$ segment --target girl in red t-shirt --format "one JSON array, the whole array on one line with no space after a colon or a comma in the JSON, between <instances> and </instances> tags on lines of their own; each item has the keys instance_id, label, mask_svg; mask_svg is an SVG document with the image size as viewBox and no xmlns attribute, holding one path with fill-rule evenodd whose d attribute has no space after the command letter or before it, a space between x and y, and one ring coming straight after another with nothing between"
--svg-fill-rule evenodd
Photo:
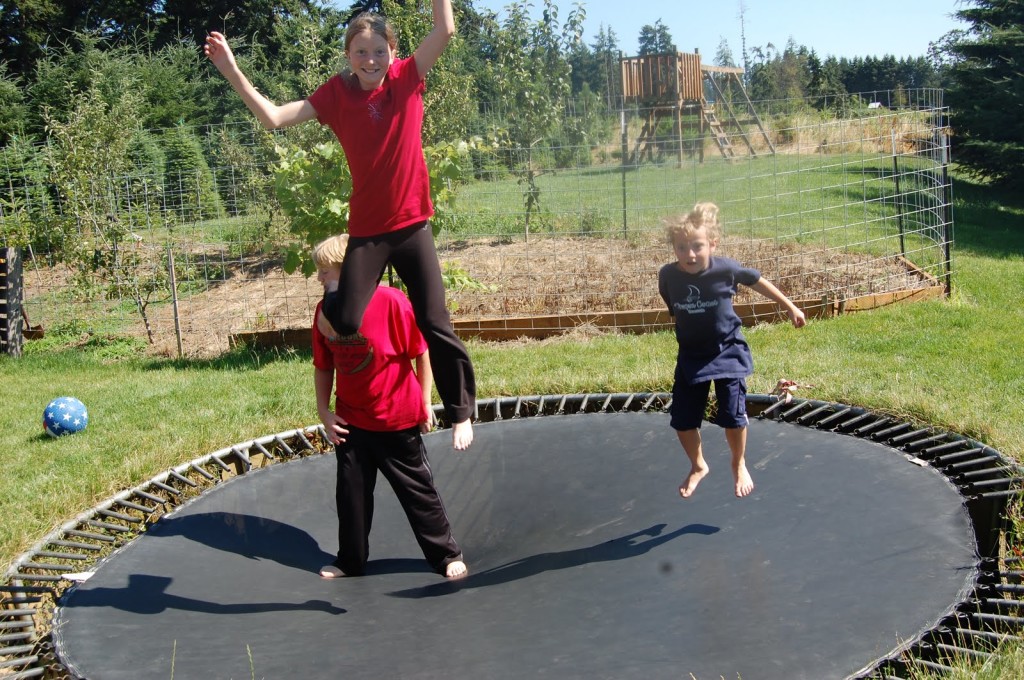
<instances>
[{"instance_id":1,"label":"girl in red t-shirt","mask_svg":"<svg viewBox=\"0 0 1024 680\"><path fill-rule=\"evenodd\" d=\"M441 271L428 219L434 214L422 141L424 79L454 34L455 26L450 0L432 0L433 28L409 58L397 60L395 31L380 15L364 12L349 22L345 38L345 53L351 67L322 84L308 99L276 105L258 92L239 69L224 34L210 31L204 51L262 125L270 129L294 125L314 119L332 128L344 150L354 184L350 198L349 243L338 293L325 294L318 325L327 336L343 336L350 342L366 341L358 335L363 316L387 265L391 264L409 292L417 324L426 339L435 369L435 381L453 431L453 446L462 451L473 442L471 419L475 403L475 376L467 350L453 329L447 308Z\"/></svg>"}]
</instances>

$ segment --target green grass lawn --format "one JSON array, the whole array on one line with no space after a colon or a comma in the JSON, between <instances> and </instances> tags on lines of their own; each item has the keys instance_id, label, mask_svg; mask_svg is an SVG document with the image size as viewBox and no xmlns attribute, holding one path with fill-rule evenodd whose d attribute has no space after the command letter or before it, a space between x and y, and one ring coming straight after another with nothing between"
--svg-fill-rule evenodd
<instances>
[{"instance_id":1,"label":"green grass lawn","mask_svg":"<svg viewBox=\"0 0 1024 680\"><path fill-rule=\"evenodd\" d=\"M0 357L0 382L7 393L0 403L0 562L3 569L55 527L120 491L136 485L174 465L238 442L316 422L309 353L284 352L261 354L238 351L208 362L144 359L132 342L100 337L73 348L68 336L29 345L23 358ZM757 365L750 392L767 392L782 376L815 386L799 396L843 402L897 414L975 437L1019 461L1024 455L1024 347L1020 336L1024 323L1024 204L1018 199L960 179L955 185L956 247L954 253L954 292L950 300L908 304L816 322L799 331L786 325L756 327L747 332ZM669 391L676 343L669 332L643 336L611 335L529 343L469 344L478 375L478 397L593 392ZM75 395L90 407L90 425L85 432L58 440L42 434L42 409L55 395ZM1024 669L1019 650L1001 657L1008 668ZM680 475L686 468L680 451Z\"/></svg>"}]
</instances>

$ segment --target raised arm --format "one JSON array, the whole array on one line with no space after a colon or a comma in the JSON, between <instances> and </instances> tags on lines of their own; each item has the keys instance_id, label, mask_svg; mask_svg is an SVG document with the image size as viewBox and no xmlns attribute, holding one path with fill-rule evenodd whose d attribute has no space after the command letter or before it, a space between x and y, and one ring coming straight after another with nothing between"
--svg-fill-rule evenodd
<instances>
[{"instance_id":1,"label":"raised arm","mask_svg":"<svg viewBox=\"0 0 1024 680\"><path fill-rule=\"evenodd\" d=\"M307 100L294 101L281 105L276 105L258 92L238 67L225 35L212 30L207 36L204 51L206 55L264 127L271 129L295 125L316 118L316 111Z\"/></svg>"},{"instance_id":2,"label":"raised arm","mask_svg":"<svg viewBox=\"0 0 1024 680\"><path fill-rule=\"evenodd\" d=\"M794 327L799 328L803 327L806 323L806 319L804 313L784 294L773 284L769 281L762 277L750 287L757 292L786 308L789 317Z\"/></svg>"},{"instance_id":3,"label":"raised arm","mask_svg":"<svg viewBox=\"0 0 1024 680\"><path fill-rule=\"evenodd\" d=\"M432 0L433 29L423 40L414 52L414 56L420 78L423 79L436 62L455 33L455 24L451 0Z\"/></svg>"}]
</instances>

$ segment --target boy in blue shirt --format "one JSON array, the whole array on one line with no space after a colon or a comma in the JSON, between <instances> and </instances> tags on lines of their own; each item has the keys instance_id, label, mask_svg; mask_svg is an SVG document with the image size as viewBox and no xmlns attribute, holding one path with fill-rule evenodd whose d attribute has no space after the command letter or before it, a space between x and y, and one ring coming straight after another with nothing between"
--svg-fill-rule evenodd
<instances>
[{"instance_id":1,"label":"boy in blue shirt","mask_svg":"<svg viewBox=\"0 0 1024 680\"><path fill-rule=\"evenodd\" d=\"M717 205L711 203L698 203L691 212L669 224L668 233L677 261L663 266L659 272L659 291L674 318L678 350L671 408L671 423L691 463L691 471L678 488L682 498L689 498L710 469L703 455L700 428L713 381L717 400L717 424L724 428L731 453L736 497L743 497L751 494L754 484L745 463L747 417L746 410L746 377L754 372L750 349L741 332L742 323L731 304L740 283L785 307L791 321L796 328L806 325L805 315L780 291L756 270L744 267L732 259L713 256L721 234Z\"/></svg>"}]
</instances>

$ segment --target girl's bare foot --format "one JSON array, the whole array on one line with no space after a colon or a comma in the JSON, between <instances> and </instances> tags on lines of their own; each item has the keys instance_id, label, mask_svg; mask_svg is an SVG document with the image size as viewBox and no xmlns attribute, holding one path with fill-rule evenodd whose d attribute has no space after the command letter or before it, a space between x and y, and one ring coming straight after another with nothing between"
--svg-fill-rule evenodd
<instances>
[{"instance_id":1,"label":"girl's bare foot","mask_svg":"<svg viewBox=\"0 0 1024 680\"><path fill-rule=\"evenodd\" d=\"M468 569L463 561L455 561L447 564L445 577L449 579L460 579L464 577L468 574Z\"/></svg>"},{"instance_id":2,"label":"girl's bare foot","mask_svg":"<svg viewBox=\"0 0 1024 680\"><path fill-rule=\"evenodd\" d=\"M699 483L710 471L708 467L692 467L690 472L679 488L679 493L682 498L688 498L693 494Z\"/></svg>"},{"instance_id":3,"label":"girl's bare foot","mask_svg":"<svg viewBox=\"0 0 1024 680\"><path fill-rule=\"evenodd\" d=\"M738 497L744 497L750 494L754 488L754 484L751 477L748 472L745 464L741 464L739 468L734 472L735 480L735 495Z\"/></svg>"},{"instance_id":4,"label":"girl's bare foot","mask_svg":"<svg viewBox=\"0 0 1024 680\"><path fill-rule=\"evenodd\" d=\"M453 425L453 446L455 450L467 450L473 441L473 432L471 420L467 419Z\"/></svg>"}]
</instances>

